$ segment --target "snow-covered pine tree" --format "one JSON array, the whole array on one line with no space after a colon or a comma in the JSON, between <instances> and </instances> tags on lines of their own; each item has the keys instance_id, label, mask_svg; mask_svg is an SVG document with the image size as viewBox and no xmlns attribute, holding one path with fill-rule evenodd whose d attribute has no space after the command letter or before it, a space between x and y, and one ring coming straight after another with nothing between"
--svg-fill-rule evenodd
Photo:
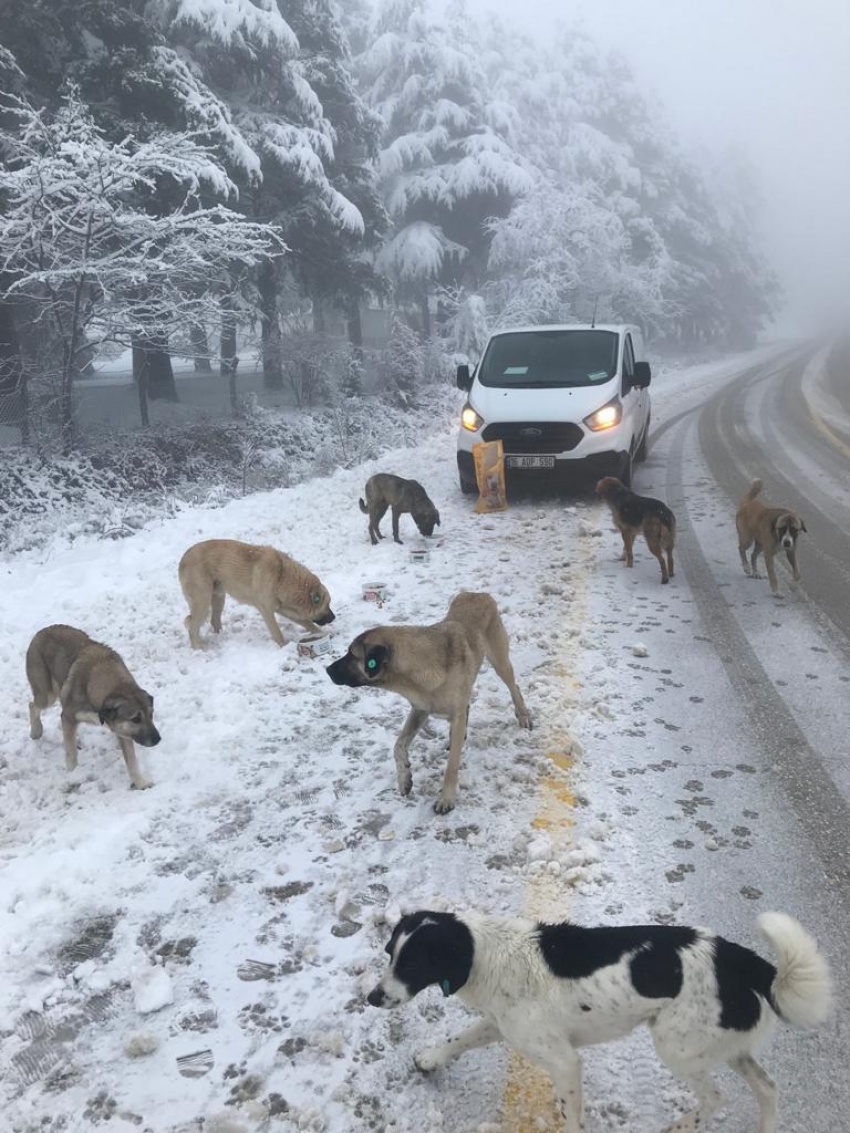
<instances>
[{"instance_id":1,"label":"snow-covered pine tree","mask_svg":"<svg viewBox=\"0 0 850 1133\"><path fill-rule=\"evenodd\" d=\"M486 76L480 64L476 32L468 16L459 7L449 12L450 27L431 16L424 0L387 0L378 11L372 43L356 60L361 87L368 104L382 117L384 128L378 167L379 184L393 227L377 258L377 265L395 284L401 297L415 298L421 307L424 333L430 330L428 298L435 282L454 283L483 278L489 242L488 217L507 215L514 201L532 186L532 176L520 156L490 122Z\"/></svg>"},{"instance_id":2,"label":"snow-covered pine tree","mask_svg":"<svg viewBox=\"0 0 850 1133\"><path fill-rule=\"evenodd\" d=\"M243 187L242 206L250 216L276 224L293 252L290 273L309 273L317 255L323 260L324 276L340 254L343 239L362 240L365 226L361 211L335 183L331 171L339 135L311 79L321 79L341 108L348 102L345 112L356 120L358 103L344 73L345 40L331 6L324 0L255 0L151 0L146 9L157 21L175 55L175 63L198 75L225 107L242 149L230 148L233 176ZM276 388L282 384L279 298L282 282L279 272L267 264L259 278L265 383ZM356 129L352 131L352 144L356 147Z\"/></svg>"}]
</instances>

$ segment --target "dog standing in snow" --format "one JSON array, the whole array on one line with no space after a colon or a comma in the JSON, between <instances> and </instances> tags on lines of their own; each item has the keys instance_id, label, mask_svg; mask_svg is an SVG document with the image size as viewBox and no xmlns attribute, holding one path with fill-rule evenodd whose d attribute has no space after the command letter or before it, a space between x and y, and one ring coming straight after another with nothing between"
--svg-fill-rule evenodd
<instances>
[{"instance_id":1,"label":"dog standing in snow","mask_svg":"<svg viewBox=\"0 0 850 1133\"><path fill-rule=\"evenodd\" d=\"M773 596L780 596L780 591L774 565L774 557L780 550L784 550L795 581L799 581L801 577L796 558L796 545L800 534L807 531L804 521L795 513L786 508L768 506L759 499L763 485L759 478L752 482L748 491L741 501L736 516L740 559L746 576L759 579L757 564L758 555L762 552ZM753 546L749 564L747 560L747 550Z\"/></svg>"},{"instance_id":2,"label":"dog standing in snow","mask_svg":"<svg viewBox=\"0 0 850 1133\"><path fill-rule=\"evenodd\" d=\"M608 506L615 525L621 534L624 546L622 558L628 568L633 567L633 547L638 534L642 532L648 547L660 564L663 585L674 575L673 549L675 545L676 525L675 517L669 507L660 500L639 495L623 485L619 479L612 477L605 477L596 484L596 493Z\"/></svg>"},{"instance_id":3,"label":"dog standing in snow","mask_svg":"<svg viewBox=\"0 0 850 1133\"><path fill-rule=\"evenodd\" d=\"M37 632L30 643L26 656L26 672L33 696L29 709L32 740L40 739L43 734L42 713L58 699L61 705L61 721L67 771L77 768L77 729L80 722L100 724L110 729L118 740L133 788L145 789L153 785L142 774L137 761L134 743L150 748L159 744L161 737L153 721L154 698L138 685L120 656L108 646L93 640L84 631L58 623Z\"/></svg>"},{"instance_id":4,"label":"dog standing in snow","mask_svg":"<svg viewBox=\"0 0 850 1133\"><path fill-rule=\"evenodd\" d=\"M231 539L213 539L196 543L183 554L178 567L179 581L191 610L184 620L192 648L201 649L200 627L209 615L213 633L220 633L226 596L254 607L261 613L272 638L281 648L286 643L277 620L278 614L312 632L336 620L330 605L330 595L316 575L286 554L268 546L250 544Z\"/></svg>"},{"instance_id":5,"label":"dog standing in snow","mask_svg":"<svg viewBox=\"0 0 850 1133\"><path fill-rule=\"evenodd\" d=\"M532 720L516 682L509 654L509 639L494 599L489 594L462 592L452 600L444 620L429 626L378 626L359 635L350 645L347 654L325 669L334 684L356 688L370 686L400 693L412 705L394 748L399 792L406 797L413 787L408 748L432 714L450 720L450 750L441 793L433 807L438 814L448 813L455 805L461 754L465 741L473 687L486 657L511 694L518 726L531 730Z\"/></svg>"},{"instance_id":6,"label":"dog standing in snow","mask_svg":"<svg viewBox=\"0 0 850 1133\"><path fill-rule=\"evenodd\" d=\"M776 957L775 966L748 949L717 936L705 929L662 925L584 928L570 923L544 924L521 918L420 911L401 918L388 943L389 969L367 998L374 1007L403 1005L428 986L438 985L445 996L454 995L485 1018L445 1044L420 1052L414 1059L420 1071L436 1071L469 1050L502 1040L550 1072L566 1133L580 1133L583 1117L580 1048L625 1036L642 1023L648 1024L657 1054L675 1076L687 1082L697 1096L697 1107L670 1126L666 1133L699 1133L724 1101L710 1074L725 1063L744 1079L756 1097L760 1111L759 1133L776 1133L776 1086L752 1055L756 1045L768 1037L778 1019L800 1027L815 1027L827 1017L832 997L829 970L813 939L793 918L781 913L763 913L758 922Z\"/></svg>"}]
</instances>

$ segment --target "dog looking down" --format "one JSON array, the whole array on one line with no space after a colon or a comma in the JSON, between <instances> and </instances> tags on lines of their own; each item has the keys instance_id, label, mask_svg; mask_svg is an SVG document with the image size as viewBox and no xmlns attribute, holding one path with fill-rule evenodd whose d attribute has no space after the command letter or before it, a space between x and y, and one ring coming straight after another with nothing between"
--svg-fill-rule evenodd
<instances>
[{"instance_id":1,"label":"dog looking down","mask_svg":"<svg viewBox=\"0 0 850 1133\"><path fill-rule=\"evenodd\" d=\"M399 693L412 705L394 748L399 792L407 796L413 788L408 749L431 714L450 719L450 751L441 793L433 808L441 815L454 808L461 755L465 737L473 687L485 657L509 690L520 727L531 729L531 718L516 682L509 654L509 640L494 600L489 594L463 592L454 598L443 621L427 626L381 626L360 634L351 644L346 655L326 668L333 683L356 688L369 685Z\"/></svg>"},{"instance_id":2,"label":"dog looking down","mask_svg":"<svg viewBox=\"0 0 850 1133\"><path fill-rule=\"evenodd\" d=\"M34 696L29 706L31 739L40 739L43 734L41 713L58 699L61 705L61 720L67 771L73 771L77 765L77 727L80 722L100 724L109 728L118 739L133 788L144 789L153 785L141 775L135 753L134 742L147 747L157 746L161 738L153 722L153 697L137 684L119 655L109 647L90 638L85 632L67 625L53 625L40 630L33 638L26 653L26 672Z\"/></svg>"},{"instance_id":3,"label":"dog looking down","mask_svg":"<svg viewBox=\"0 0 850 1133\"><path fill-rule=\"evenodd\" d=\"M286 643L275 616L279 614L312 632L335 620L328 591L311 571L284 553L268 546L254 545L230 539L215 539L197 543L188 549L181 558L178 569L179 580L190 609L184 621L192 648L201 649L200 628L208 615L215 634L221 631L221 618L227 595L258 610L262 616L273 640L281 647Z\"/></svg>"},{"instance_id":4,"label":"dog looking down","mask_svg":"<svg viewBox=\"0 0 850 1133\"><path fill-rule=\"evenodd\" d=\"M360 511L369 515L369 533L372 544L376 545L383 537L378 525L388 509L392 507L392 526L394 542L402 544L399 534L399 519L402 514L409 512L422 536L431 537L435 527L440 525L440 514L421 484L414 480L407 480L391 474L382 473L374 475L367 481L365 489L366 500L359 499Z\"/></svg>"},{"instance_id":5,"label":"dog looking down","mask_svg":"<svg viewBox=\"0 0 850 1133\"><path fill-rule=\"evenodd\" d=\"M638 534L642 532L650 551L657 559L661 568L662 584L666 584L674 574L673 551L675 544L676 524L675 517L669 507L660 500L639 495L624 486L621 481L613 477L605 477L596 484L596 493L608 506L615 524L622 536L624 547L622 558L629 568L633 567L633 546Z\"/></svg>"},{"instance_id":6,"label":"dog looking down","mask_svg":"<svg viewBox=\"0 0 850 1133\"><path fill-rule=\"evenodd\" d=\"M386 946L390 968L366 998L373 1007L399 1007L433 984L453 996L485 1017L445 1044L420 1052L413 1061L425 1073L444 1066L469 1050L502 1041L546 1069L552 1078L566 1133L580 1133L583 1115L580 1048L623 1037L646 1022L658 1055L675 1076L687 1082L697 1097L697 1108L669 1126L667 1133L698 1133L724 1102L710 1075L725 1063L744 1079L757 1099L760 1112L759 1133L776 1133L776 1085L753 1057L754 1047L769 1035L778 1019L800 1027L815 1027L827 1017L832 999L829 969L814 941L796 921L782 913L763 913L758 922L776 957L775 966L748 949L703 929L662 925L584 928L570 923L544 924L521 918L418 911L399 920Z\"/></svg>"},{"instance_id":7,"label":"dog looking down","mask_svg":"<svg viewBox=\"0 0 850 1133\"><path fill-rule=\"evenodd\" d=\"M804 521L797 514L787 508L771 507L758 499L763 487L762 480L756 479L752 483L748 491L741 501L736 516L736 526L738 534L739 553L745 574L749 577L758 578L757 561L759 553L763 554L773 596L779 596L780 592L774 566L774 556L782 548L791 567L794 580L799 581L801 577L796 558L796 545L799 534L807 531ZM746 552L753 545L749 565Z\"/></svg>"}]
</instances>

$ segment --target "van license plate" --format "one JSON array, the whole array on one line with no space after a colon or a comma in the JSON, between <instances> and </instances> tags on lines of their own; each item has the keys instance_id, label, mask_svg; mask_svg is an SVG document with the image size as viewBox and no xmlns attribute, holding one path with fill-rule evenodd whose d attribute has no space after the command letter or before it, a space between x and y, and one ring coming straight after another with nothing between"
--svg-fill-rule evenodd
<instances>
[{"instance_id":1,"label":"van license plate","mask_svg":"<svg viewBox=\"0 0 850 1133\"><path fill-rule=\"evenodd\" d=\"M555 456L507 456L507 463L509 468L554 468L555 462Z\"/></svg>"}]
</instances>

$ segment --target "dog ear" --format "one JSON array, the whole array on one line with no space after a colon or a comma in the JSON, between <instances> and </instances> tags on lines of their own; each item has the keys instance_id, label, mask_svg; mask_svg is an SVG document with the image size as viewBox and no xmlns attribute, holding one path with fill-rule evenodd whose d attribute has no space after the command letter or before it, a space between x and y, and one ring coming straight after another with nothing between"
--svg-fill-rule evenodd
<instances>
[{"instance_id":1,"label":"dog ear","mask_svg":"<svg viewBox=\"0 0 850 1133\"><path fill-rule=\"evenodd\" d=\"M800 520L800 528L801 532L806 533L808 533L807 528L803 520L801 518Z\"/></svg>"},{"instance_id":2,"label":"dog ear","mask_svg":"<svg viewBox=\"0 0 850 1133\"><path fill-rule=\"evenodd\" d=\"M386 646L380 645L368 646L365 651L364 665L365 673L369 679L374 679L382 674L387 664L390 655L390 651Z\"/></svg>"},{"instance_id":3,"label":"dog ear","mask_svg":"<svg viewBox=\"0 0 850 1133\"><path fill-rule=\"evenodd\" d=\"M437 526L440 526L440 516L439 511L435 511L435 522Z\"/></svg>"},{"instance_id":4,"label":"dog ear","mask_svg":"<svg viewBox=\"0 0 850 1133\"><path fill-rule=\"evenodd\" d=\"M118 717L119 706L118 701L114 698L107 698L103 703L98 713L99 722L103 725L107 725Z\"/></svg>"},{"instance_id":5,"label":"dog ear","mask_svg":"<svg viewBox=\"0 0 850 1133\"><path fill-rule=\"evenodd\" d=\"M154 697L145 690L141 690L144 696L147 700L149 705L149 710L153 713L154 705Z\"/></svg>"}]
</instances>

